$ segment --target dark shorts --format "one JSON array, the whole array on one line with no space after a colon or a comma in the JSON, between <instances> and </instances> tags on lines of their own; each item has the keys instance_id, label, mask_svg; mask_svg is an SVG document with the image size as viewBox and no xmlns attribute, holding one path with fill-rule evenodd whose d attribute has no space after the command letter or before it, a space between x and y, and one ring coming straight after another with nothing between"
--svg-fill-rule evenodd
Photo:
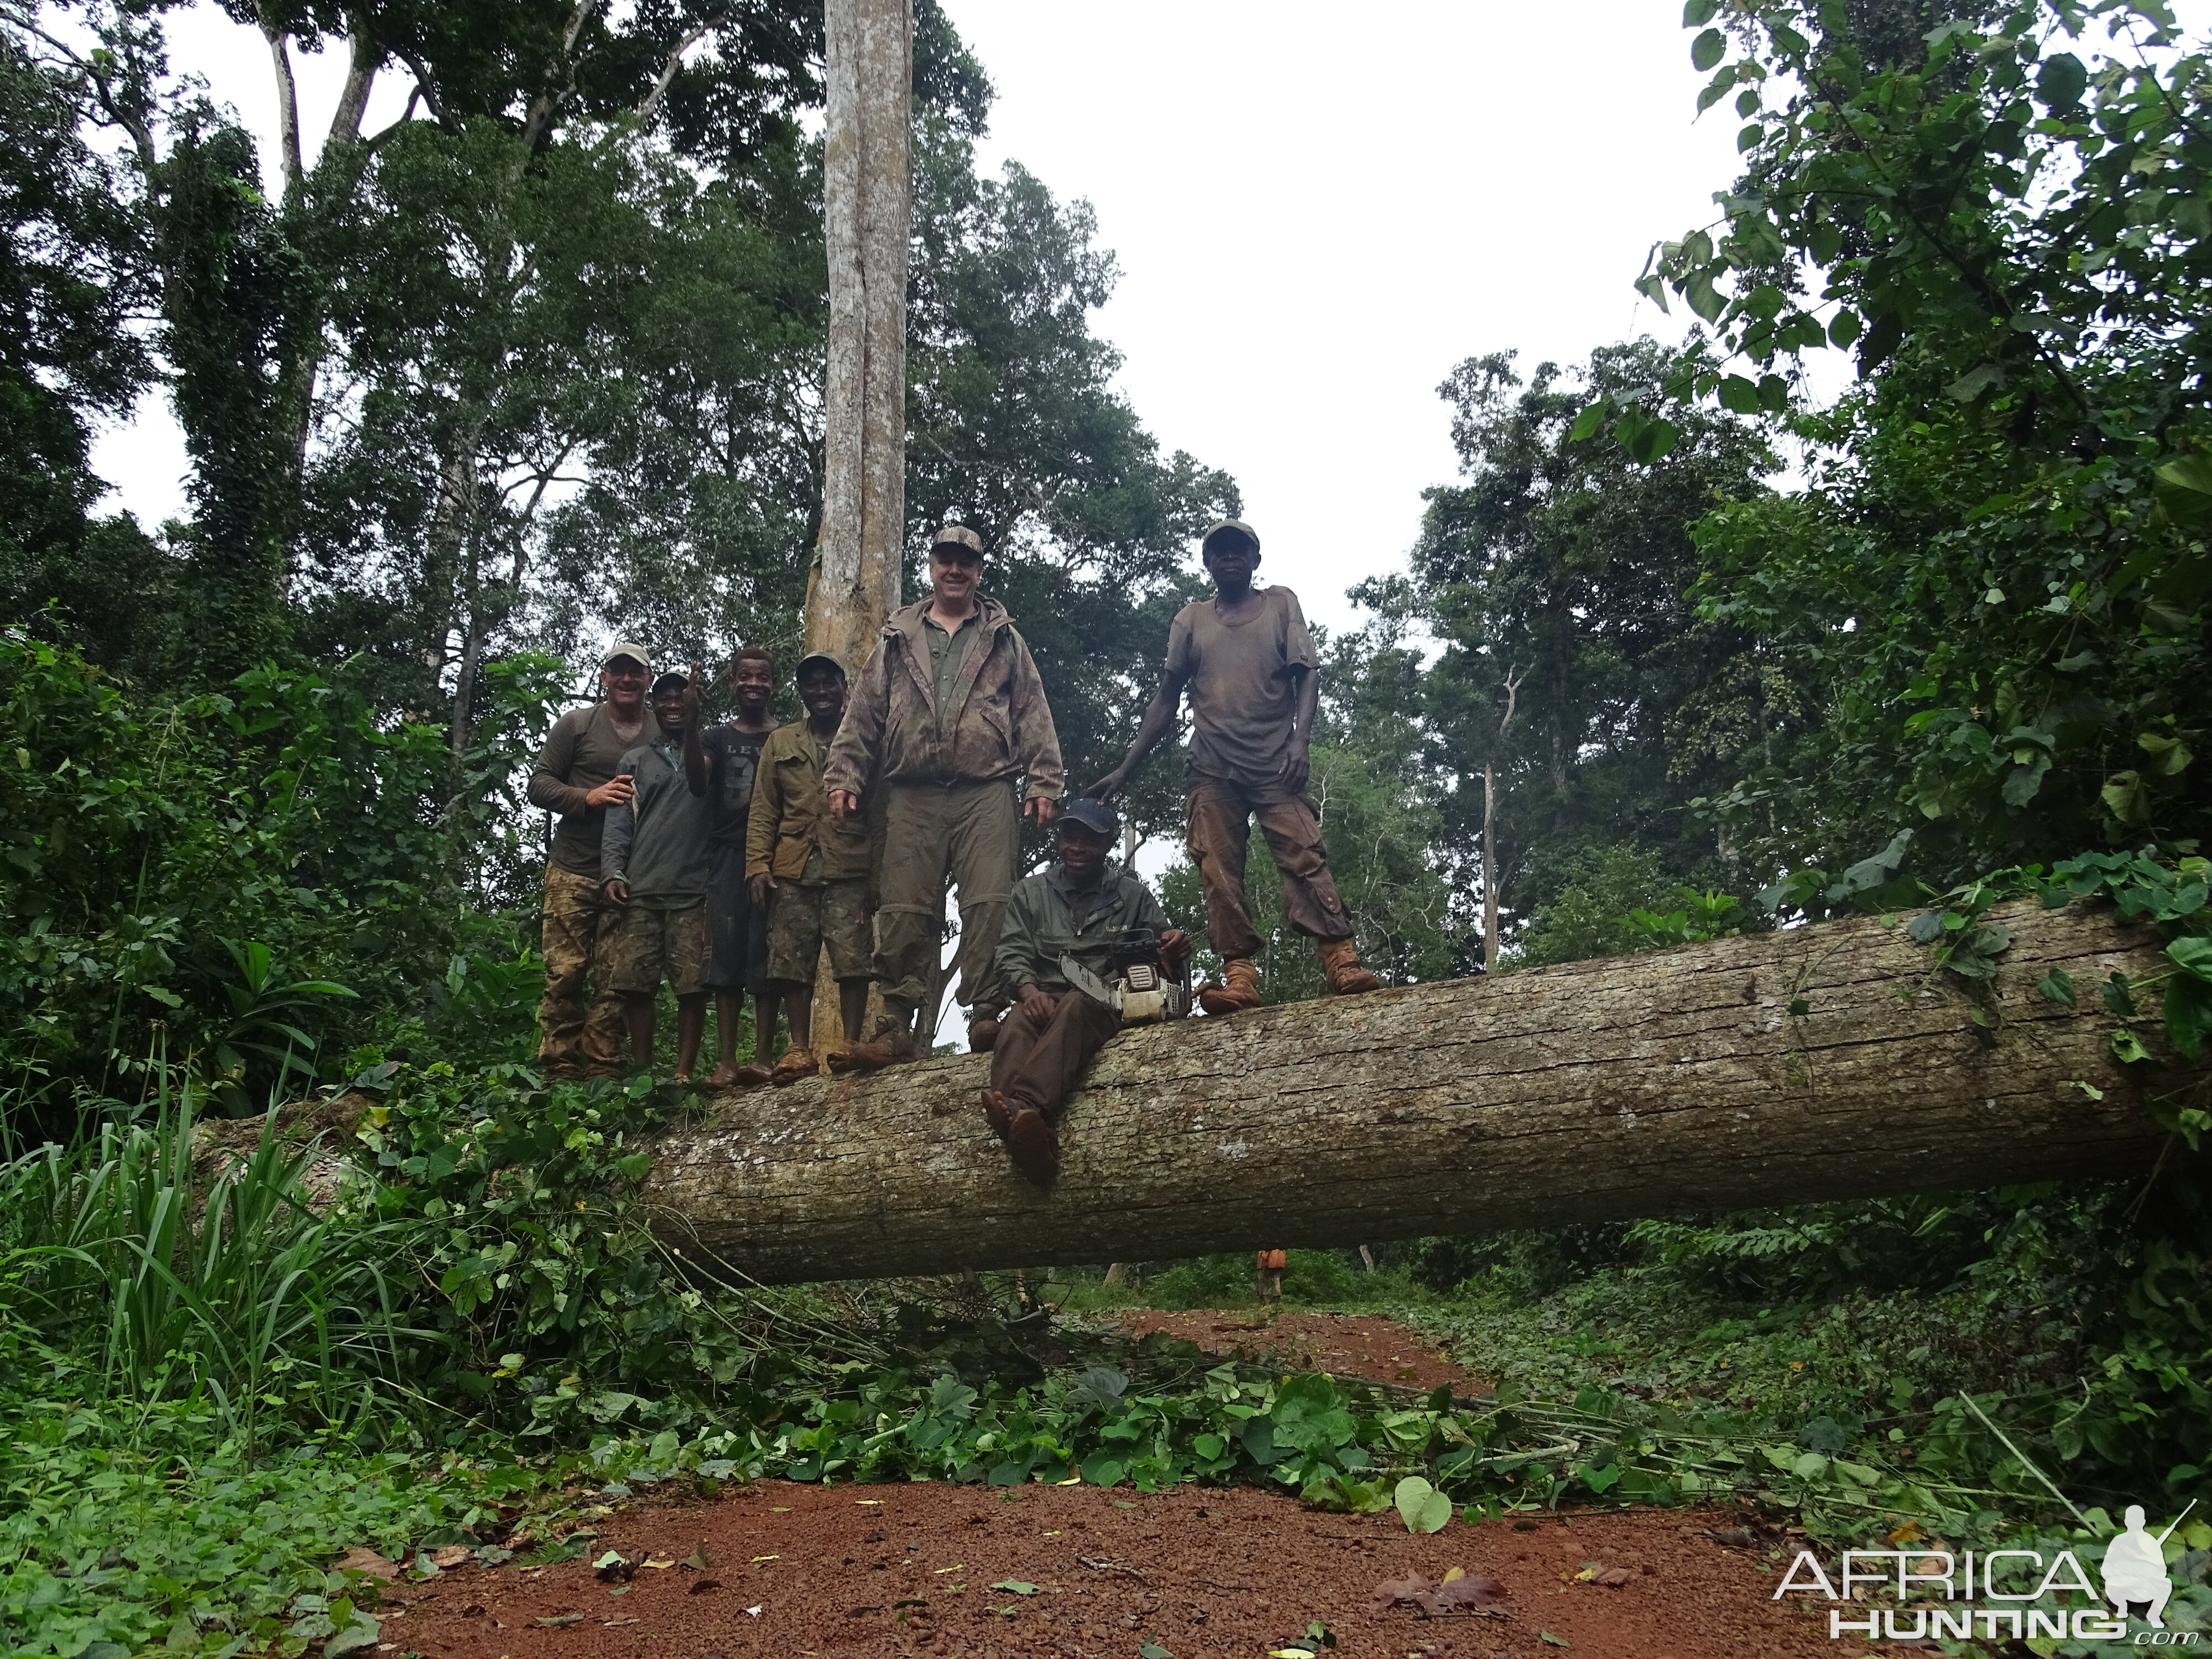
<instances>
[{"instance_id":1,"label":"dark shorts","mask_svg":"<svg viewBox=\"0 0 2212 1659\"><path fill-rule=\"evenodd\" d=\"M823 949L827 948L833 977L841 981L865 981L872 977L873 943L871 927L864 918L866 880L856 879L805 886L793 880L780 880L770 902L769 977L781 985L812 984Z\"/></svg>"},{"instance_id":2,"label":"dark shorts","mask_svg":"<svg viewBox=\"0 0 2212 1659\"><path fill-rule=\"evenodd\" d=\"M745 855L742 844L710 843L707 911L708 956L702 982L709 989L764 994L767 988L766 969L768 950L765 915L750 902L744 874Z\"/></svg>"}]
</instances>

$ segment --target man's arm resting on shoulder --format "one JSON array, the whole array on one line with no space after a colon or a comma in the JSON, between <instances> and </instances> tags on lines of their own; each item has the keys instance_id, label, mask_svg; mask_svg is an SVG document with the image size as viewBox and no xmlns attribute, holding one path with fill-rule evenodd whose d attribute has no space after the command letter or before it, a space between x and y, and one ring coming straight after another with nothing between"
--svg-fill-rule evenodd
<instances>
[{"instance_id":1,"label":"man's arm resting on shoulder","mask_svg":"<svg viewBox=\"0 0 2212 1659\"><path fill-rule=\"evenodd\" d=\"M1164 672L1140 721L1139 731L1121 764L1092 786L1089 793L1095 798L1103 800L1113 799L1140 771L1152 752L1173 728L1176 712L1190 676L1169 671Z\"/></svg>"}]
</instances>

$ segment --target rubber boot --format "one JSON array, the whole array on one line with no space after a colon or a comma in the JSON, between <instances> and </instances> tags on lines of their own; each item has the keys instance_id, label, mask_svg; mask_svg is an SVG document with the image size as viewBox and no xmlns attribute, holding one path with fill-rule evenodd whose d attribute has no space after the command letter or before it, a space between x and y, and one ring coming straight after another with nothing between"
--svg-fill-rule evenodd
<instances>
[{"instance_id":1,"label":"rubber boot","mask_svg":"<svg viewBox=\"0 0 2212 1659\"><path fill-rule=\"evenodd\" d=\"M1198 994L1200 1005L1208 1015L1221 1016L1259 1007L1261 1000L1256 965L1249 958L1232 958L1224 963L1222 983L1208 983L1201 987Z\"/></svg>"},{"instance_id":2,"label":"rubber boot","mask_svg":"<svg viewBox=\"0 0 2212 1659\"><path fill-rule=\"evenodd\" d=\"M1349 939L1315 940L1316 951L1326 975L1328 991L1334 995L1349 995L1374 991L1381 987L1378 978L1359 962L1352 941Z\"/></svg>"}]
</instances>

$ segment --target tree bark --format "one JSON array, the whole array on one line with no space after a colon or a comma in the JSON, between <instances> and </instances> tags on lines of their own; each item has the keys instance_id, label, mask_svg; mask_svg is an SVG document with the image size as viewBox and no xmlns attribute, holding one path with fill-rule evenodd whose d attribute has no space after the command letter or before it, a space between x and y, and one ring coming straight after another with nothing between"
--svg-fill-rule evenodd
<instances>
[{"instance_id":1,"label":"tree bark","mask_svg":"<svg viewBox=\"0 0 2212 1659\"><path fill-rule=\"evenodd\" d=\"M830 0L826 13L825 240L828 257L830 313L825 405L825 480L817 561L809 583L804 637L806 650L834 653L856 674L884 619L900 600L903 562L907 289L911 216L910 157L912 29L908 0Z\"/></svg>"},{"instance_id":2,"label":"tree bark","mask_svg":"<svg viewBox=\"0 0 2212 1659\"><path fill-rule=\"evenodd\" d=\"M720 1261L765 1283L1171 1257L1278 1244L1320 1246L2074 1176L2148 1174L2167 1138L2144 1110L2147 1097L2202 1086L2202 1074L2166 1063L2123 1068L2109 1052L2112 1018L2090 991L2115 969L2143 977L2164 961L2154 935L2080 902L2053 912L2020 903L1991 913L2016 933L1994 981L1975 987L1937 969L1901 928L1867 918L1498 976L1397 989L1126 1032L1100 1053L1061 1123L1062 1174L1048 1193L1017 1176L980 1115L982 1057L933 1059L875 1075L722 1097L660 1142L643 1190L660 1236L702 1268ZM2088 1006L2052 1004L2034 988L2053 966L2069 973Z\"/></svg>"}]
</instances>

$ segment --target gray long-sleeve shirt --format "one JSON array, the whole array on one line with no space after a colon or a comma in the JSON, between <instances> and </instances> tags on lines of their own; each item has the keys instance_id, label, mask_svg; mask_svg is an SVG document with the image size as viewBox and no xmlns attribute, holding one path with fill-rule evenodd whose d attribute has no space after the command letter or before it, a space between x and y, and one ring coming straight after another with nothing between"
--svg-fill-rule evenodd
<instances>
[{"instance_id":1,"label":"gray long-sleeve shirt","mask_svg":"<svg viewBox=\"0 0 2212 1659\"><path fill-rule=\"evenodd\" d=\"M552 864L581 875L596 876L599 867L605 809L586 804L587 793L620 774L623 755L635 744L653 743L659 732L650 706L641 708L642 732L624 738L616 732L609 706L602 702L567 711L556 720L537 758L526 789L532 805L562 815L549 854Z\"/></svg>"},{"instance_id":2,"label":"gray long-sleeve shirt","mask_svg":"<svg viewBox=\"0 0 2212 1659\"><path fill-rule=\"evenodd\" d=\"M678 909L703 902L706 894L713 811L712 795L694 795L682 769L680 749L665 738L629 750L622 757L619 770L631 775L635 793L629 808L612 808L605 813L599 862L601 882L620 878L628 884L632 902L653 908Z\"/></svg>"}]
</instances>

